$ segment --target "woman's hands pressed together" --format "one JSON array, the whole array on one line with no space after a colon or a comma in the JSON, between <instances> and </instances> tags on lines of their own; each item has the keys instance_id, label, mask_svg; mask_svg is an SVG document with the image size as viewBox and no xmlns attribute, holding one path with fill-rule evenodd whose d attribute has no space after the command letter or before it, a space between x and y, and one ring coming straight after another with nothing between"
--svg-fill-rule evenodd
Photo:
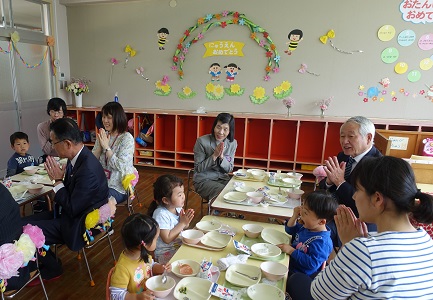
<instances>
[{"instance_id":1,"label":"woman's hands pressed together","mask_svg":"<svg viewBox=\"0 0 433 300\"><path fill-rule=\"evenodd\" d=\"M213 154L213 158L214 162L219 156L222 159L224 159L224 142L222 142L218 144L215 149Z\"/></svg>"},{"instance_id":2,"label":"woman's hands pressed together","mask_svg":"<svg viewBox=\"0 0 433 300\"><path fill-rule=\"evenodd\" d=\"M109 132L105 131L105 129L104 128L100 128L96 135L97 138L101 146L102 150L107 150L105 149L109 148L109 144L110 136Z\"/></svg>"},{"instance_id":3,"label":"woman's hands pressed together","mask_svg":"<svg viewBox=\"0 0 433 300\"><path fill-rule=\"evenodd\" d=\"M339 237L343 245L350 241L354 238L359 237L367 237L368 233L366 224L358 219L350 208L343 205L340 205L337 209L337 213L334 217Z\"/></svg>"}]
</instances>

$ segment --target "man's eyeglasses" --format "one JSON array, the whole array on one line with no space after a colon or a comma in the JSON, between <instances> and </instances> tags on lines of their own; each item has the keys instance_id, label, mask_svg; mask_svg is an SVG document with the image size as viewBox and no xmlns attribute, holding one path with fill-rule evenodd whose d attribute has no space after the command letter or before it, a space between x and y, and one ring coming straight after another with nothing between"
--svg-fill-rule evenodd
<instances>
[{"instance_id":1,"label":"man's eyeglasses","mask_svg":"<svg viewBox=\"0 0 433 300\"><path fill-rule=\"evenodd\" d=\"M50 110L49 113L53 115L63 115L63 110L56 111L54 110Z\"/></svg>"},{"instance_id":2,"label":"man's eyeglasses","mask_svg":"<svg viewBox=\"0 0 433 300\"><path fill-rule=\"evenodd\" d=\"M59 143L64 142L66 139L61 140L53 143L54 142L50 139L48 140L53 146L58 144Z\"/></svg>"}]
</instances>

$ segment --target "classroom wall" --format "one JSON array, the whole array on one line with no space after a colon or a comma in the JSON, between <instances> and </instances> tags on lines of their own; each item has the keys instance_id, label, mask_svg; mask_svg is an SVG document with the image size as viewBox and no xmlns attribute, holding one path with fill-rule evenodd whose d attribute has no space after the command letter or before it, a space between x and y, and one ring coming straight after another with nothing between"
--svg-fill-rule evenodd
<instances>
[{"instance_id":1,"label":"classroom wall","mask_svg":"<svg viewBox=\"0 0 433 300\"><path fill-rule=\"evenodd\" d=\"M291 96L296 102L292 108L293 114L318 116L321 112L315 102L333 96L332 102L325 115L334 116L364 115L369 117L397 119L431 119L433 103L418 92L433 84L433 68L427 71L421 71L421 80L413 83L406 78L410 70L420 70L419 63L422 59L433 56L433 50L423 51L416 45L420 35L433 32L432 24L415 24L403 21L399 6L401 1L394 0L390 1L358 0L354 1L320 0L297 1L277 0L268 1L250 0L227 1L177 0L177 7L170 7L169 0L135 1L137 2L68 6L67 11L71 77L85 77L91 80L91 92L83 96L83 104L89 106L99 106L113 100L114 93L118 92L121 103L128 107L194 110L203 105L208 111L221 111L286 114L287 110L272 94L273 89L286 80L292 84L293 90ZM184 80L179 80L172 68L172 57L185 30L196 23L197 19L211 13L220 13L225 10L242 12L254 23L266 29L276 46L281 57L279 74L271 74L271 81L264 81L264 69L267 63L264 51L249 37L250 33L244 26L230 25L225 28L214 28L207 31L203 39L190 47L184 65ZM205 95L205 85L210 82L209 66L216 61L222 66L232 62L242 68L235 80L246 91L241 97L225 95L222 100L208 100ZM244 43L244 57L215 56L203 58L205 51L204 42L230 40ZM409 71L399 76L394 71L394 64L386 64L381 61L381 52L388 47L396 47L400 53L400 60L409 64ZM297 27L303 31L304 37L292 55L285 54L288 33ZM407 28L416 32L417 40L411 46L403 47L397 43L397 35ZM334 45L343 51L363 50L363 53L344 54L319 41L319 37L326 34L331 28L335 31ZM154 94L156 81L161 80L164 75L168 75L172 93L168 96L158 96ZM396 36L389 42L380 41L377 36L378 29L384 25L393 25L396 30ZM263 105L253 104L249 97L257 86L264 87L269 98ZM161 26L170 30L165 50L159 50L156 35ZM185 100L179 99L177 94L185 85L197 92L196 98ZM376 101L364 95L371 86L387 92ZM125 54L124 48L129 43L137 52L124 69ZM386 76L392 82L386 90L378 82ZM112 66L109 60L114 57L120 62L114 66L111 85L109 79ZM320 76L297 72L303 63L308 66L307 70ZM147 81L134 71L139 67L144 67L144 75L151 80ZM225 87L231 87L222 75L220 83ZM196 36L200 30L196 30L191 36ZM360 85L366 86L364 90L359 90Z\"/></svg>"}]
</instances>

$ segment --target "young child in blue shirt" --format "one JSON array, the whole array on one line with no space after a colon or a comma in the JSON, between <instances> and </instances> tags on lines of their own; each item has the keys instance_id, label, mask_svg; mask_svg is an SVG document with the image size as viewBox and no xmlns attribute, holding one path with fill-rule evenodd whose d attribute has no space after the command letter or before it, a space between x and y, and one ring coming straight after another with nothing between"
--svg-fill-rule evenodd
<instances>
[{"instance_id":1,"label":"young child in blue shirt","mask_svg":"<svg viewBox=\"0 0 433 300\"><path fill-rule=\"evenodd\" d=\"M337 211L338 203L328 192L316 191L309 194L304 200L303 205L294 208L293 216L285 223L285 231L292 236L292 245L284 244L277 245L282 251L290 255L289 272L289 277L295 273L300 272L310 276L315 275L321 268L323 264L328 258L332 251L333 246L330 234L330 230L326 225L327 221L332 220Z\"/></svg>"},{"instance_id":2,"label":"young child in blue shirt","mask_svg":"<svg viewBox=\"0 0 433 300\"><path fill-rule=\"evenodd\" d=\"M36 164L35 158L31 155L27 153L30 146L28 136L25 132L14 132L10 137L10 141L11 147L15 152L9 160L7 164L7 177L12 176L23 172L25 167L32 166Z\"/></svg>"}]
</instances>

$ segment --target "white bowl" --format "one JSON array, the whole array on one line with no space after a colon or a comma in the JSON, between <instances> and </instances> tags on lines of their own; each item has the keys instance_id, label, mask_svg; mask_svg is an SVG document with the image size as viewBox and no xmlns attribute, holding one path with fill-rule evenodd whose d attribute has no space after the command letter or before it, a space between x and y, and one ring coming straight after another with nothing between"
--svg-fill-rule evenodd
<instances>
[{"instance_id":1,"label":"white bowl","mask_svg":"<svg viewBox=\"0 0 433 300\"><path fill-rule=\"evenodd\" d=\"M196 261L187 259L182 259L184 260L178 260L174 262L171 264L172 268L172 272L177 276L181 278L187 277L191 277L195 276L199 273L200 269L200 265L201 264ZM190 274L182 274L181 271L181 266L183 265L188 265L192 268L192 273Z\"/></svg>"},{"instance_id":2,"label":"white bowl","mask_svg":"<svg viewBox=\"0 0 433 300\"><path fill-rule=\"evenodd\" d=\"M246 195L250 198L252 202L258 204L256 203L260 203L263 200L264 196L262 192L247 192Z\"/></svg>"},{"instance_id":3,"label":"white bowl","mask_svg":"<svg viewBox=\"0 0 433 300\"><path fill-rule=\"evenodd\" d=\"M244 224L242 227L243 230L245 235L248 237L253 238L257 238L260 234L264 228L262 226L255 224Z\"/></svg>"},{"instance_id":4,"label":"white bowl","mask_svg":"<svg viewBox=\"0 0 433 300\"><path fill-rule=\"evenodd\" d=\"M197 244L204 235L204 234L202 231L194 229L190 229L182 232L182 237L186 243L193 244Z\"/></svg>"},{"instance_id":5,"label":"white bowl","mask_svg":"<svg viewBox=\"0 0 433 300\"><path fill-rule=\"evenodd\" d=\"M176 282L172 277L168 276L167 275L167 280L165 284L162 283L162 275L156 275L158 276L149 277L151 278L147 279L145 284L147 288L148 289L152 291L155 297L159 298L163 298L169 295L172 290L176 284Z\"/></svg>"},{"instance_id":6,"label":"white bowl","mask_svg":"<svg viewBox=\"0 0 433 300\"><path fill-rule=\"evenodd\" d=\"M266 172L262 170L253 170L251 171L250 172L250 173L253 177L254 179L259 180L263 180L264 176L265 178Z\"/></svg>"},{"instance_id":7,"label":"white bowl","mask_svg":"<svg viewBox=\"0 0 433 300\"><path fill-rule=\"evenodd\" d=\"M28 167L24 167L25 172L29 175L33 175L37 172L39 168L36 166L26 166Z\"/></svg>"},{"instance_id":8,"label":"white bowl","mask_svg":"<svg viewBox=\"0 0 433 300\"><path fill-rule=\"evenodd\" d=\"M240 169L238 170L233 173L234 175L234 176L238 177L242 177L244 178L248 177L248 175L247 170L243 169Z\"/></svg>"},{"instance_id":9,"label":"white bowl","mask_svg":"<svg viewBox=\"0 0 433 300\"><path fill-rule=\"evenodd\" d=\"M292 188L286 190L289 198L293 199L297 200L295 199L300 199L301 197L304 193L304 191L300 189Z\"/></svg>"},{"instance_id":10,"label":"white bowl","mask_svg":"<svg viewBox=\"0 0 433 300\"><path fill-rule=\"evenodd\" d=\"M291 237L288 235L282 232L275 229L270 228L266 228L262 231L261 235L262 239L268 243L276 245L281 244L290 244L291 242Z\"/></svg>"},{"instance_id":11,"label":"white bowl","mask_svg":"<svg viewBox=\"0 0 433 300\"><path fill-rule=\"evenodd\" d=\"M262 272L267 279L273 281L277 281L283 278L288 271L288 267L278 262L272 261L266 261L261 263L260 267L262 271Z\"/></svg>"},{"instance_id":12,"label":"white bowl","mask_svg":"<svg viewBox=\"0 0 433 300\"><path fill-rule=\"evenodd\" d=\"M302 181L297 179L291 178L283 178L282 180L285 184L287 186L296 187L300 187L300 186L302 183Z\"/></svg>"},{"instance_id":13,"label":"white bowl","mask_svg":"<svg viewBox=\"0 0 433 300\"><path fill-rule=\"evenodd\" d=\"M288 174L287 172L287 176L290 178L292 178L296 179L301 180L302 176L303 176L303 174L294 172L289 172Z\"/></svg>"},{"instance_id":14,"label":"white bowl","mask_svg":"<svg viewBox=\"0 0 433 300\"><path fill-rule=\"evenodd\" d=\"M266 243L256 243L251 246L251 251L255 254L260 257L267 258L273 258L279 256L281 253L281 249L278 247L272 244Z\"/></svg>"},{"instance_id":15,"label":"white bowl","mask_svg":"<svg viewBox=\"0 0 433 300\"><path fill-rule=\"evenodd\" d=\"M268 284L263 283L259 283L248 287L247 292L248 297L253 300L261 300L265 299L280 300L284 300L285 298L285 294L283 291L276 287Z\"/></svg>"},{"instance_id":16,"label":"white bowl","mask_svg":"<svg viewBox=\"0 0 433 300\"><path fill-rule=\"evenodd\" d=\"M201 221L196 224L196 228L199 230L203 231L205 233L210 232L208 231L219 230L221 227L221 223L219 223L215 221Z\"/></svg>"},{"instance_id":17,"label":"white bowl","mask_svg":"<svg viewBox=\"0 0 433 300\"><path fill-rule=\"evenodd\" d=\"M27 185L28 192L31 194L37 194L41 192L43 188L43 185L41 184L29 184L31 185Z\"/></svg>"}]
</instances>

